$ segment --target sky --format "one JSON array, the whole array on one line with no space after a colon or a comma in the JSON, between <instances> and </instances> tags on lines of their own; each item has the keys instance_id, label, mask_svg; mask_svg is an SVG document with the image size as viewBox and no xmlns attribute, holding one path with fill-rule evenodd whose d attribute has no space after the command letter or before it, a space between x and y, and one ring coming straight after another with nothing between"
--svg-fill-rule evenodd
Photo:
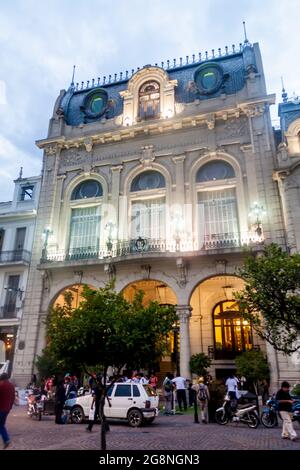
<instances>
[{"instance_id":1,"label":"sky","mask_svg":"<svg viewBox=\"0 0 300 470\"><path fill-rule=\"evenodd\" d=\"M13 179L17 178L21 165L25 177L41 174L42 151L35 146L35 141L46 137L49 119L52 113L55 100L61 89L66 89L71 81L72 67L76 64L75 82L90 80L95 77L117 73L148 64L186 56L243 42L243 20L245 20L249 40L260 44L267 84L268 93L276 93L278 103L281 98L281 75L289 96L300 93L299 27L300 21L300 0L150 0L91 0L87 1L69 0L11 0L7 2L0 0L0 201L11 200L13 191ZM276 125L277 105L272 108L272 117Z\"/></svg>"}]
</instances>

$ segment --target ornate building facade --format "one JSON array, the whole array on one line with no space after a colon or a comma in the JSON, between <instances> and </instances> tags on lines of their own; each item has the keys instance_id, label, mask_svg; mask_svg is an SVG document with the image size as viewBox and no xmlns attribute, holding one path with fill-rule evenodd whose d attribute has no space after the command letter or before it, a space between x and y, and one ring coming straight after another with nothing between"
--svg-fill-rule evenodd
<instances>
[{"instance_id":1,"label":"ornate building facade","mask_svg":"<svg viewBox=\"0 0 300 470\"><path fill-rule=\"evenodd\" d=\"M211 374L221 377L234 368L234 358L244 350L259 348L267 352L272 368L272 379L274 384L283 378L294 378L299 372L299 365L287 365L287 359L280 357L254 334L251 325L242 319L235 304L233 293L244 285L237 272L245 257L245 247L259 254L264 243L274 242L286 246L286 233L278 186L273 177L276 160L276 150L269 108L275 101L275 96L267 94L259 44L251 45L247 40L237 48L220 50L183 60L145 66L135 71L79 84L72 83L67 91L62 90L56 101L47 138L36 143L44 151L42 183L36 230L22 325L16 351L14 378L21 384L26 382L33 371L35 359L45 345L45 319L50 306L61 301L64 290L71 290L75 304L79 302L83 283L98 288L114 277L116 289L131 299L137 289L145 291L145 302L152 299L164 304L175 304L179 320L170 333L170 355L165 357L159 365L160 371L180 369L181 375L190 376L189 361L191 355L202 351L212 358Z\"/></svg>"},{"instance_id":2,"label":"ornate building facade","mask_svg":"<svg viewBox=\"0 0 300 470\"><path fill-rule=\"evenodd\" d=\"M5 368L10 372L13 366L14 358L14 353L18 340L22 318L26 287L33 243L41 177L22 178L22 170L19 178L14 181L15 185L13 200L6 202L0 202L0 368L5 365Z\"/></svg>"}]
</instances>

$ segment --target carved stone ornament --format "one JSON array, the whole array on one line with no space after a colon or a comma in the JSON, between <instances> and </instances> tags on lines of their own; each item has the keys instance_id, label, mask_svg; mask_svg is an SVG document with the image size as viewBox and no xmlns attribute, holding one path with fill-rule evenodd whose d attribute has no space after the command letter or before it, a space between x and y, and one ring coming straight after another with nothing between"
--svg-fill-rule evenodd
<instances>
[{"instance_id":1,"label":"carved stone ornament","mask_svg":"<svg viewBox=\"0 0 300 470\"><path fill-rule=\"evenodd\" d=\"M153 145L146 145L141 148L142 152L142 156L140 160L140 161L144 167L151 166L152 162L155 160L155 156L153 150Z\"/></svg>"},{"instance_id":2,"label":"carved stone ornament","mask_svg":"<svg viewBox=\"0 0 300 470\"><path fill-rule=\"evenodd\" d=\"M243 118L238 118L240 119L229 119L223 127L226 138L231 138L240 136L248 133L248 124L247 119Z\"/></svg>"},{"instance_id":3,"label":"carved stone ornament","mask_svg":"<svg viewBox=\"0 0 300 470\"><path fill-rule=\"evenodd\" d=\"M260 116L264 113L265 109L265 105L263 104L257 104L255 105L251 105L243 106L242 109L244 113L245 113L247 117L256 117Z\"/></svg>"},{"instance_id":4,"label":"carved stone ornament","mask_svg":"<svg viewBox=\"0 0 300 470\"><path fill-rule=\"evenodd\" d=\"M59 149L59 146L56 144L52 144L54 145L50 145L45 147L45 151L46 155L55 155Z\"/></svg>"},{"instance_id":5,"label":"carved stone ornament","mask_svg":"<svg viewBox=\"0 0 300 470\"><path fill-rule=\"evenodd\" d=\"M288 154L287 146L285 142L283 142L278 145L278 153L277 151L278 160L279 162L283 162L287 161L289 157Z\"/></svg>"},{"instance_id":6,"label":"carved stone ornament","mask_svg":"<svg viewBox=\"0 0 300 470\"><path fill-rule=\"evenodd\" d=\"M219 260L216 260L215 262L216 270L216 274L225 274L226 272L227 260L223 259Z\"/></svg>"},{"instance_id":7,"label":"carved stone ornament","mask_svg":"<svg viewBox=\"0 0 300 470\"><path fill-rule=\"evenodd\" d=\"M93 147L93 143L91 139L85 139L84 141L84 145L87 152L91 152L91 151Z\"/></svg>"},{"instance_id":8,"label":"carved stone ornament","mask_svg":"<svg viewBox=\"0 0 300 470\"><path fill-rule=\"evenodd\" d=\"M207 125L209 130L213 130L215 126L215 116L214 114L210 114L206 119L206 123Z\"/></svg>"},{"instance_id":9,"label":"carved stone ornament","mask_svg":"<svg viewBox=\"0 0 300 470\"><path fill-rule=\"evenodd\" d=\"M86 159L86 155L84 151L81 151L76 149L72 149L63 153L61 160L61 166L68 166L75 165L80 163L84 163Z\"/></svg>"}]
</instances>

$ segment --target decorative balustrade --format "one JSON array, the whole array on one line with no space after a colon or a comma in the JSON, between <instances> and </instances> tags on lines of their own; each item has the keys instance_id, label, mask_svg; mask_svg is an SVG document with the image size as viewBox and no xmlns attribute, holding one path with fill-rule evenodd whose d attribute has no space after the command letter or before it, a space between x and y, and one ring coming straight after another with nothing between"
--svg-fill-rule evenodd
<instances>
[{"instance_id":1,"label":"decorative balustrade","mask_svg":"<svg viewBox=\"0 0 300 470\"><path fill-rule=\"evenodd\" d=\"M18 311L21 309L18 307L16 307L12 305L5 305L0 307L0 320L3 319L10 319L17 318L18 314Z\"/></svg>"},{"instance_id":2,"label":"decorative balustrade","mask_svg":"<svg viewBox=\"0 0 300 470\"><path fill-rule=\"evenodd\" d=\"M26 250L14 250L12 251L4 251L0 252L0 263L6 264L5 263L19 262L23 262L29 265L31 257L31 252L30 252Z\"/></svg>"},{"instance_id":3,"label":"decorative balustrade","mask_svg":"<svg viewBox=\"0 0 300 470\"><path fill-rule=\"evenodd\" d=\"M98 247L89 247L55 251L50 248L48 250L44 250L41 263L52 262L59 262L94 259L101 259L123 257L131 255L139 255L153 253L172 253L176 254L196 252L195 253L205 254L211 250L222 250L254 245L258 245L263 242L263 238L254 233L228 233L205 236L204 240L188 239L179 240L169 239L152 239L140 237L126 241L108 241L105 245Z\"/></svg>"},{"instance_id":4,"label":"decorative balustrade","mask_svg":"<svg viewBox=\"0 0 300 470\"><path fill-rule=\"evenodd\" d=\"M155 67L159 67L167 71L187 66L190 66L210 60L214 60L219 57L224 57L242 52L243 48L243 44L240 42L237 48L233 43L230 50L228 46L225 46L224 52L220 48L211 50L211 52L207 51L204 53L192 54L192 56L185 56L185 58L180 57L179 60L175 58L171 60L162 61L154 64ZM72 82L72 86L75 92L101 86L109 85L126 81L132 77L137 72L142 69L138 66L136 69L126 70L125 72L115 73L116 74L101 77L93 78L85 83L84 81L73 84Z\"/></svg>"}]
</instances>

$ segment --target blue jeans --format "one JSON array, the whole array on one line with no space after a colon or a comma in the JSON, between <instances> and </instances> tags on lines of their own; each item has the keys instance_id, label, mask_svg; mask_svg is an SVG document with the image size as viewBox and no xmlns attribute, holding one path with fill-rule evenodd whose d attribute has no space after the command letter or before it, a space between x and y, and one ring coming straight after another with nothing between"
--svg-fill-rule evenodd
<instances>
[{"instance_id":1,"label":"blue jeans","mask_svg":"<svg viewBox=\"0 0 300 470\"><path fill-rule=\"evenodd\" d=\"M5 427L6 417L7 419L8 413L6 412L1 412L0 410L0 434L3 440L4 444L8 442L10 440L9 436Z\"/></svg>"}]
</instances>

